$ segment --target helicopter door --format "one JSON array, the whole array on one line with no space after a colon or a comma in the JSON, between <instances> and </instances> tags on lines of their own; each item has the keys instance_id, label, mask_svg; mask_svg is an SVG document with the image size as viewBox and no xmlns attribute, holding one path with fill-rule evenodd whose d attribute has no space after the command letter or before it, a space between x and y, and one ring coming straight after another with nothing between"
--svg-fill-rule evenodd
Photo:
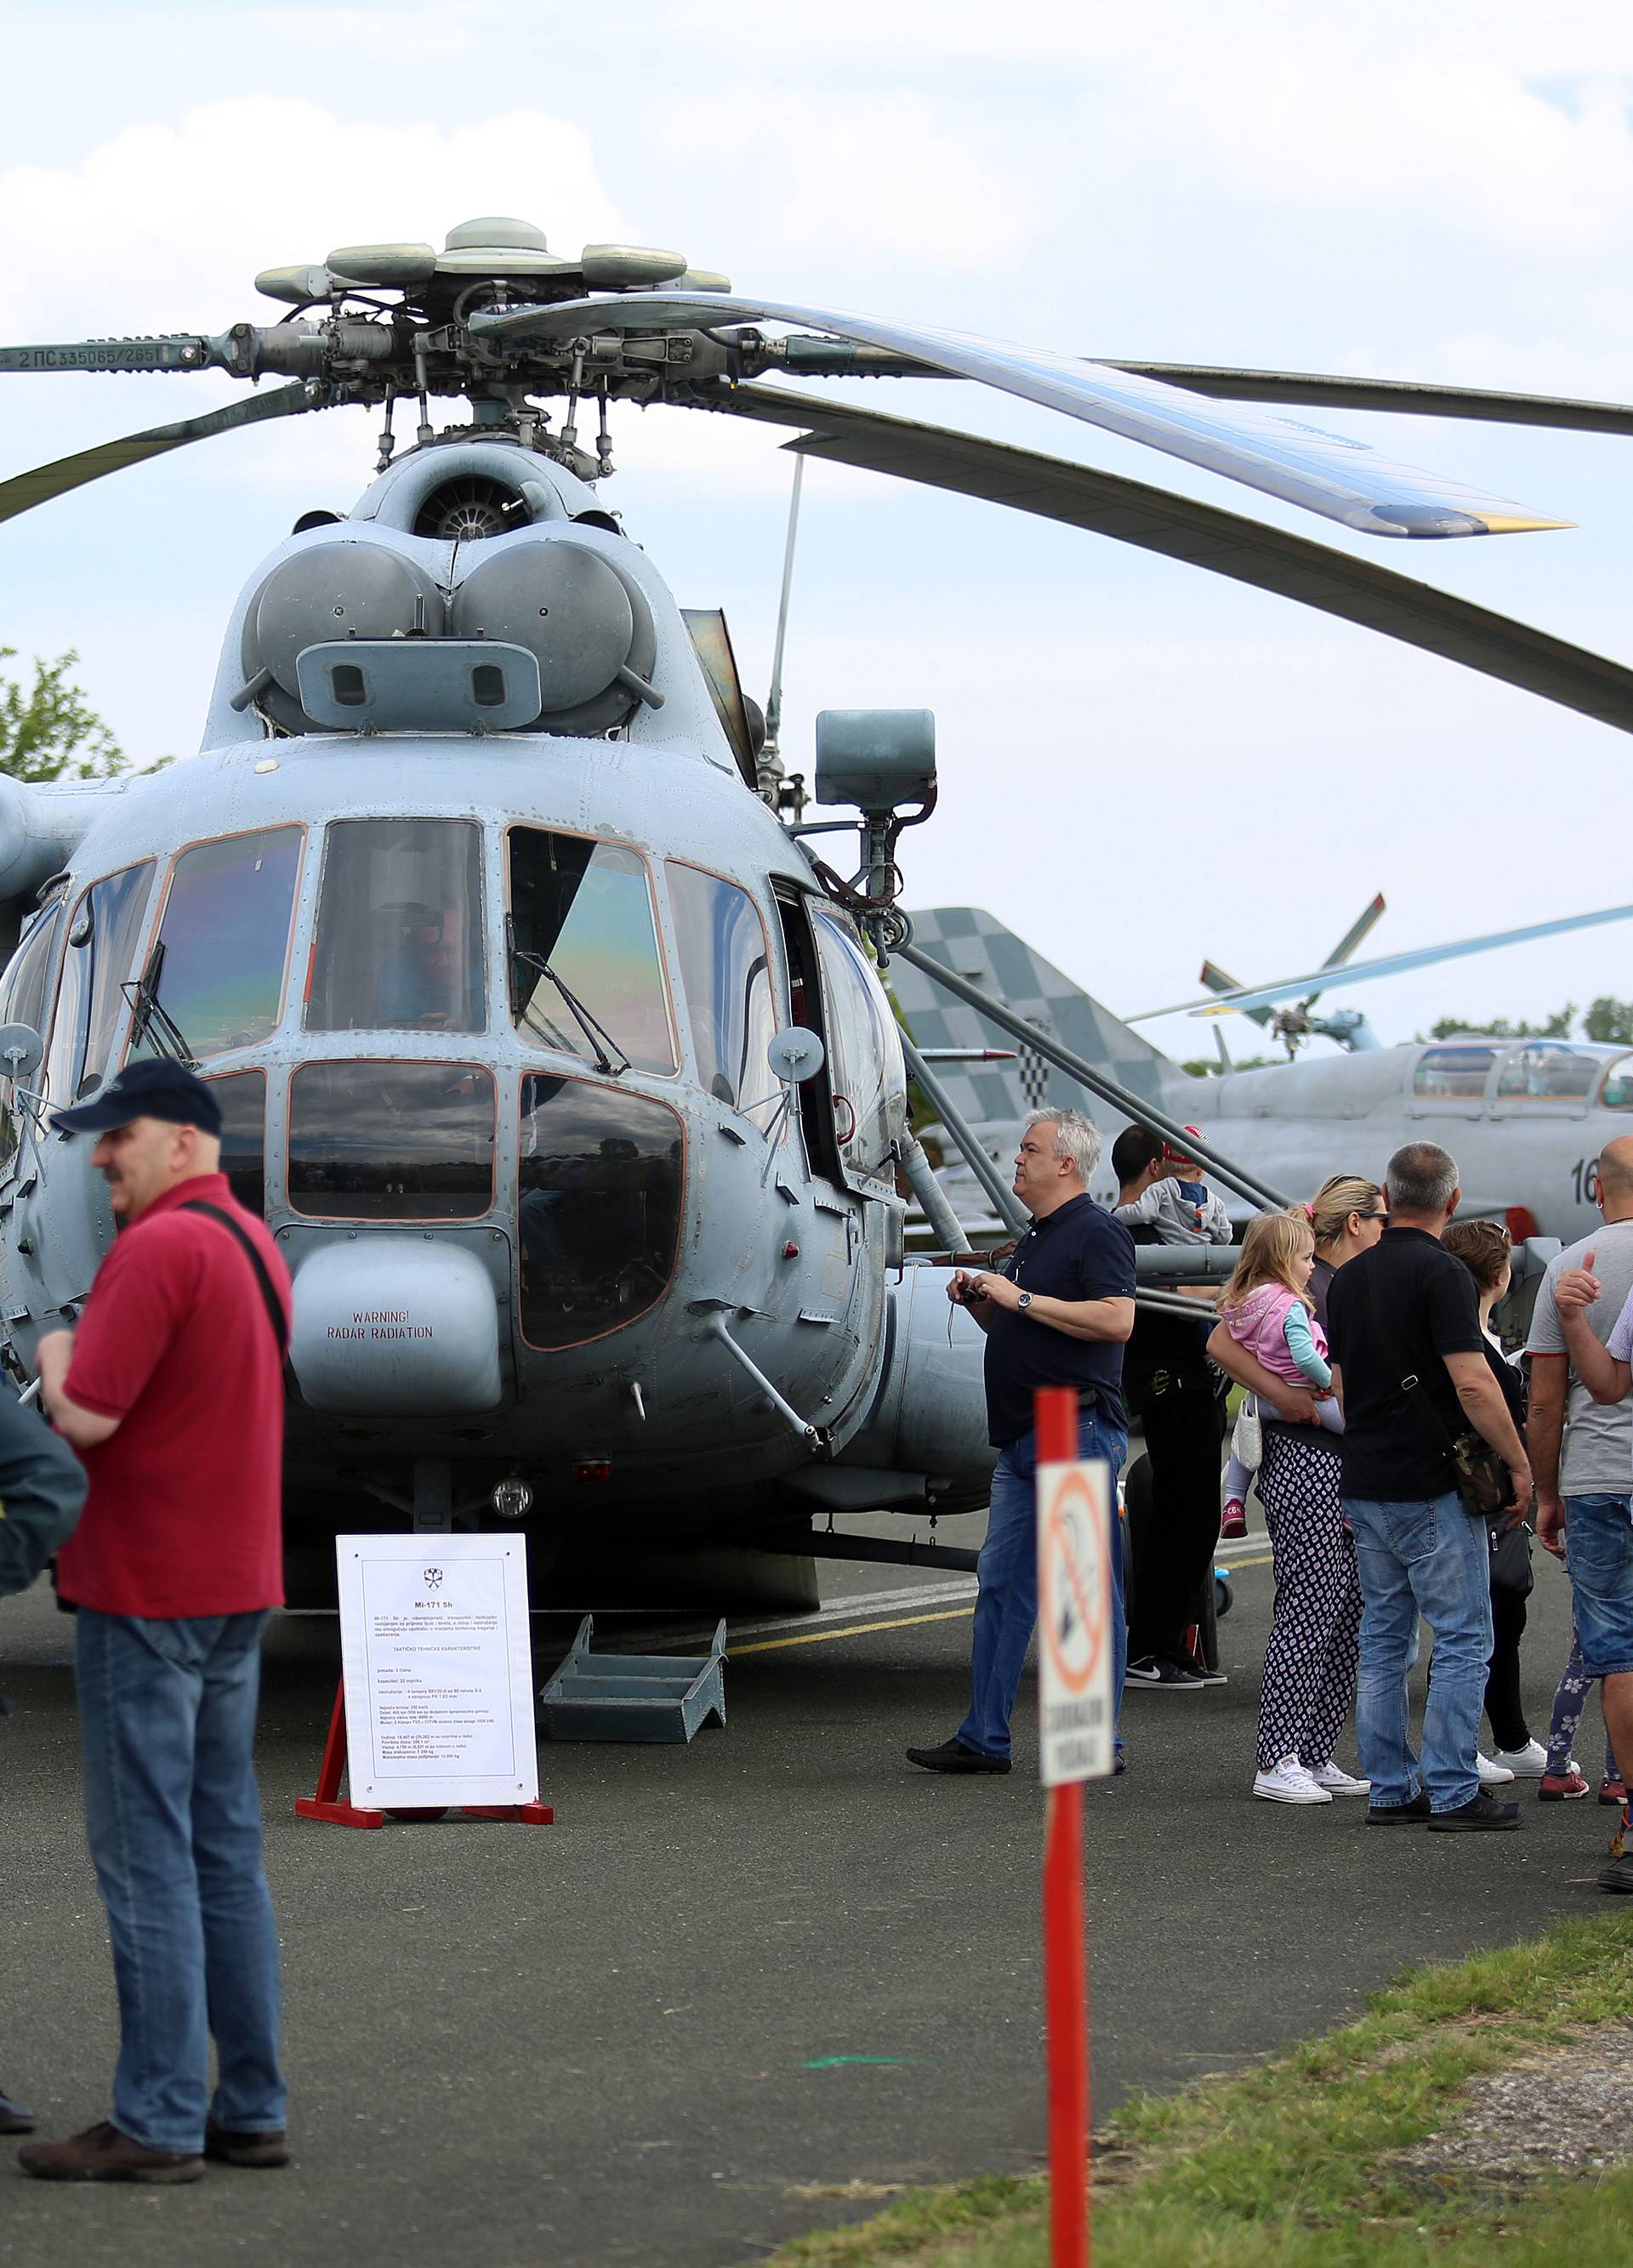
<instances>
[{"instance_id":1,"label":"helicopter door","mask_svg":"<svg viewBox=\"0 0 1633 2268\"><path fill-rule=\"evenodd\" d=\"M41 914L26 932L0 982L0 1023L15 1022L41 1029L49 980L63 918L63 902L60 898ZM11 1080L0 1080L0 1182L10 1179L15 1171L20 1147L22 1125Z\"/></svg>"},{"instance_id":2,"label":"helicopter door","mask_svg":"<svg viewBox=\"0 0 1633 2268\"><path fill-rule=\"evenodd\" d=\"M842 1172L848 1184L863 1196L877 1197L893 1189L896 1151L906 1122L905 1076L901 1048L886 996L851 923L835 910L814 905L810 909L825 1005L831 1101Z\"/></svg>"},{"instance_id":3,"label":"helicopter door","mask_svg":"<svg viewBox=\"0 0 1633 2268\"><path fill-rule=\"evenodd\" d=\"M788 966L790 1019L793 1024L816 1032L827 1049L829 1038L816 945L803 900L778 891L777 899ZM812 1174L843 1187L844 1178L836 1131L831 1062L825 1062L821 1073L799 1084L798 1105L808 1162Z\"/></svg>"},{"instance_id":4,"label":"helicopter door","mask_svg":"<svg viewBox=\"0 0 1633 2268\"><path fill-rule=\"evenodd\" d=\"M712 1097L743 1116L764 1133L776 1116L782 1140L787 1122L778 1116L780 1097L769 1066L768 1049L777 1027L768 944L763 922L753 899L740 887L686 863L669 860L665 870L678 946L680 971L699 1086Z\"/></svg>"}]
</instances>

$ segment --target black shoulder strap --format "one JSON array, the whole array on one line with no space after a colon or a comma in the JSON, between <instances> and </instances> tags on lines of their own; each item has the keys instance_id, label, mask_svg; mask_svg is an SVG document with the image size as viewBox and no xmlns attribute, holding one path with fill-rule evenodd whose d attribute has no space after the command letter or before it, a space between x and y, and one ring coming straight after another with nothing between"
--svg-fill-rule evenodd
<instances>
[{"instance_id":1,"label":"black shoulder strap","mask_svg":"<svg viewBox=\"0 0 1633 2268\"><path fill-rule=\"evenodd\" d=\"M1426 1422L1449 1457L1456 1454L1453 1439L1416 1373L1400 1376L1400 1386L1411 1405ZM1366 1269L1363 1275L1370 1312L1376 1334L1393 1367L1402 1368L1398 1346L1384 1323L1378 1303L1373 1269Z\"/></svg>"},{"instance_id":2,"label":"black shoulder strap","mask_svg":"<svg viewBox=\"0 0 1633 2268\"><path fill-rule=\"evenodd\" d=\"M188 1202L177 1209L207 1215L228 1231L241 1249L252 1267L282 1360L288 1357L288 1327L284 1311L260 1253L240 1225L225 1209L203 1199Z\"/></svg>"}]
</instances>

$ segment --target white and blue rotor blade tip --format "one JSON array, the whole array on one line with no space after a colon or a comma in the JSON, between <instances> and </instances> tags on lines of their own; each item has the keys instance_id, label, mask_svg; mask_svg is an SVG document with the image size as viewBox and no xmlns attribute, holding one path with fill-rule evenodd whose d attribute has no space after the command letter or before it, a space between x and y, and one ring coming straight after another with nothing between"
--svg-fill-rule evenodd
<instances>
[{"instance_id":1,"label":"white and blue rotor blade tip","mask_svg":"<svg viewBox=\"0 0 1633 2268\"><path fill-rule=\"evenodd\" d=\"M571 339L596 329L623 332L762 321L799 326L853 342L906 355L941 372L986 385L1153 447L1367 534L1396 537L1448 537L1526 531L1570 524L1384 458L1366 445L1241 402L1226 405L1128 371L963 333L906 326L855 313L713 293L631 292L471 316L472 336Z\"/></svg>"}]
</instances>

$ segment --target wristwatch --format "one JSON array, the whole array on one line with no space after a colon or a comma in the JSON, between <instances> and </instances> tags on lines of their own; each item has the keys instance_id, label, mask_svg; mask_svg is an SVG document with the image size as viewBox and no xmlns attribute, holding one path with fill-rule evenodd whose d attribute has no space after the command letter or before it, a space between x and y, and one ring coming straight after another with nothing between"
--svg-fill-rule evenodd
<instances>
[{"instance_id":1,"label":"wristwatch","mask_svg":"<svg viewBox=\"0 0 1633 2268\"><path fill-rule=\"evenodd\" d=\"M1017 1311L1024 1311L1032 1304L1033 1295L1030 1291L1023 1291L1018 1294L1017 1302Z\"/></svg>"}]
</instances>

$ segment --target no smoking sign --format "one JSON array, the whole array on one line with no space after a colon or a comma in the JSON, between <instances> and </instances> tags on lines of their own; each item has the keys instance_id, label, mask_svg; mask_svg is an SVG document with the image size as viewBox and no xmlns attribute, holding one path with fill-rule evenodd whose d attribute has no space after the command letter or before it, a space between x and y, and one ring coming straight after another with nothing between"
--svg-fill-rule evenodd
<instances>
[{"instance_id":1,"label":"no smoking sign","mask_svg":"<svg viewBox=\"0 0 1633 2268\"><path fill-rule=\"evenodd\" d=\"M1112 1545L1109 1468L1102 1461L1040 1463L1037 1469L1038 1532L1040 1778L1047 1787L1109 1775L1113 1768L1113 1741L1111 1551Z\"/></svg>"}]
</instances>

